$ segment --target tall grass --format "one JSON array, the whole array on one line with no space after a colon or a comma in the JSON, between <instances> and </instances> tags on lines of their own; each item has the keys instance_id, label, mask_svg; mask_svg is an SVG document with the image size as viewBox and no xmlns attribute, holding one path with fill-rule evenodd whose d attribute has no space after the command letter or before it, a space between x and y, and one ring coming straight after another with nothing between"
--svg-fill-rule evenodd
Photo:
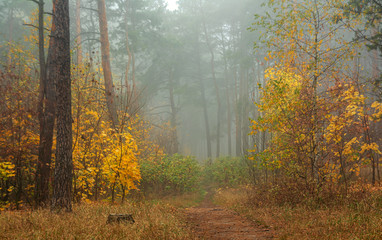
<instances>
[{"instance_id":1,"label":"tall grass","mask_svg":"<svg viewBox=\"0 0 382 240\"><path fill-rule=\"evenodd\" d=\"M323 202L318 204L316 200L305 197L304 201L295 202L295 201L290 202L291 198L287 192L280 192L279 195L275 195L275 190L271 188L265 189L259 186L254 188L232 189L228 189L220 190L214 198L217 203L233 209L260 225L271 228L275 233L277 239L382 239L382 188L354 188L346 197L338 195L338 198L331 201L327 201L328 205Z\"/></svg>"},{"instance_id":2,"label":"tall grass","mask_svg":"<svg viewBox=\"0 0 382 240\"><path fill-rule=\"evenodd\" d=\"M193 239L191 232L184 224L180 212L175 208L167 204L146 202L135 203L132 202L121 205L110 205L102 203L83 204L74 206L73 213L52 214L49 210L27 211L8 211L0 213L0 239ZM106 224L107 216L111 213L132 213L136 223Z\"/></svg>"}]
</instances>

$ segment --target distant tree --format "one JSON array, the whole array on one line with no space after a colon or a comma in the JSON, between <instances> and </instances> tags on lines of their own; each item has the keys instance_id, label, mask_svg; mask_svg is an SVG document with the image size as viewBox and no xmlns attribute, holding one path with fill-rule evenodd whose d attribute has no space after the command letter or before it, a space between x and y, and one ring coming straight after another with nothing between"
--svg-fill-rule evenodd
<instances>
[{"instance_id":1,"label":"distant tree","mask_svg":"<svg viewBox=\"0 0 382 240\"><path fill-rule=\"evenodd\" d=\"M357 32L357 36L367 41L370 49L377 49L382 52L382 33L381 29L382 9L382 0L349 0L347 4L344 7L346 13L353 15L361 15L365 16L366 22L366 28L358 29ZM376 31L371 32L367 32L370 28L370 27L375 29Z\"/></svg>"},{"instance_id":2,"label":"distant tree","mask_svg":"<svg viewBox=\"0 0 382 240\"><path fill-rule=\"evenodd\" d=\"M357 28L352 28L355 32L357 40L362 41L366 41L367 48L371 51L373 51L372 62L372 80L375 87L376 94L379 101L382 101L382 76L380 75L378 55L382 54L382 31L381 27L382 13L382 0L349 0L343 7L346 17L356 17L363 16L365 20L365 24Z\"/></svg>"},{"instance_id":3,"label":"distant tree","mask_svg":"<svg viewBox=\"0 0 382 240\"><path fill-rule=\"evenodd\" d=\"M113 124L114 128L117 128L119 124L118 121L118 117L116 105L115 100L115 94L112 77L110 61L110 46L108 34L108 27L106 15L106 8L104 0L98 0L97 2L99 17L100 36L101 46L102 64L104 76L105 86L105 92L107 101L107 105Z\"/></svg>"},{"instance_id":4,"label":"distant tree","mask_svg":"<svg viewBox=\"0 0 382 240\"><path fill-rule=\"evenodd\" d=\"M27 29L23 27L23 22L28 13L36 7L32 1L14 0L2 0L0 3L0 35L1 33L0 42L0 61L3 56L6 64L9 68L11 64L11 56L7 54L11 48L11 44L19 41L23 38L23 34L26 34Z\"/></svg>"},{"instance_id":5,"label":"distant tree","mask_svg":"<svg viewBox=\"0 0 382 240\"><path fill-rule=\"evenodd\" d=\"M202 26L207 46L211 56L210 61L212 78L215 90L216 99L217 103L217 122L216 143L216 157L218 158L220 155L220 135L221 117L222 107L219 86L216 76L215 63L215 55L211 40L210 34L207 28L206 23L205 15L204 13L203 6L200 6L200 10L202 14Z\"/></svg>"},{"instance_id":6,"label":"distant tree","mask_svg":"<svg viewBox=\"0 0 382 240\"><path fill-rule=\"evenodd\" d=\"M76 21L76 38L77 58L77 63L79 66L82 62L82 57L81 36L81 20L80 16L81 12L80 8L81 6L81 0L76 0L76 7L75 11Z\"/></svg>"}]
</instances>

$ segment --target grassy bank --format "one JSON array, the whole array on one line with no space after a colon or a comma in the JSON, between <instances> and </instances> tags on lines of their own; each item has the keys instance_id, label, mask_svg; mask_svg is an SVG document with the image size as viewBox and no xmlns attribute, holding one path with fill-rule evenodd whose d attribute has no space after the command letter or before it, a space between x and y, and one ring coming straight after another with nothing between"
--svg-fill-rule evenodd
<instances>
[{"instance_id":1,"label":"grassy bank","mask_svg":"<svg viewBox=\"0 0 382 240\"><path fill-rule=\"evenodd\" d=\"M382 195L381 190L371 191L365 194L364 198L356 199L346 199L341 203L326 205L322 204L318 205L303 204L291 205L287 203L283 204L277 204L271 201L264 201L267 197L266 192L262 192L262 196L256 195L256 189L242 188L244 189L228 189L220 190L215 197L215 202L224 206L232 208L244 216L252 220L256 223L270 228L274 231L277 239L378 239L382 239Z\"/></svg>"},{"instance_id":2,"label":"grassy bank","mask_svg":"<svg viewBox=\"0 0 382 240\"><path fill-rule=\"evenodd\" d=\"M193 239L191 232L184 223L182 215L176 208L167 203L147 201L136 203L131 202L120 205L113 205L102 203L98 203L75 205L72 213L53 214L49 210L27 211L6 211L0 213L0 239ZM135 220L135 224L106 224L107 217L111 213L132 213Z\"/></svg>"}]
</instances>

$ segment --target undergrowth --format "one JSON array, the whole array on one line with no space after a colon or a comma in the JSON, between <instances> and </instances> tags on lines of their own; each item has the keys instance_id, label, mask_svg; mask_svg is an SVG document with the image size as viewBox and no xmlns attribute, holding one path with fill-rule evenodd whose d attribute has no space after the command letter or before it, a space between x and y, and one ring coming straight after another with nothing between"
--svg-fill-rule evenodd
<instances>
[{"instance_id":1,"label":"undergrowth","mask_svg":"<svg viewBox=\"0 0 382 240\"><path fill-rule=\"evenodd\" d=\"M276 184L267 184L254 187L243 187L239 189L220 189L217 193L214 199L216 203L233 209L257 224L272 229L275 233L276 239L382 239L382 227L381 223L382 215L382 188L378 187L372 187L368 185L356 184L345 194L338 192L322 192L318 195L303 191L299 192L292 188L282 188Z\"/></svg>"}]
</instances>

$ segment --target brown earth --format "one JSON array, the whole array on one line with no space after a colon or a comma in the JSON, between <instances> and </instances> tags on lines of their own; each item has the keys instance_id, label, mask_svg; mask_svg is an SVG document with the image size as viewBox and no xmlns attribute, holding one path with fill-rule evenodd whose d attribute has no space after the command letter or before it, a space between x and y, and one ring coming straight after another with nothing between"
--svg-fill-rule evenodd
<instances>
[{"instance_id":1,"label":"brown earth","mask_svg":"<svg viewBox=\"0 0 382 240\"><path fill-rule=\"evenodd\" d=\"M210 194L208 194L203 202L199 206L185 209L187 220L197 238L200 239L222 240L229 239L241 240L264 239L274 239L272 232L270 229L258 225L235 212L215 205L211 201Z\"/></svg>"}]
</instances>

